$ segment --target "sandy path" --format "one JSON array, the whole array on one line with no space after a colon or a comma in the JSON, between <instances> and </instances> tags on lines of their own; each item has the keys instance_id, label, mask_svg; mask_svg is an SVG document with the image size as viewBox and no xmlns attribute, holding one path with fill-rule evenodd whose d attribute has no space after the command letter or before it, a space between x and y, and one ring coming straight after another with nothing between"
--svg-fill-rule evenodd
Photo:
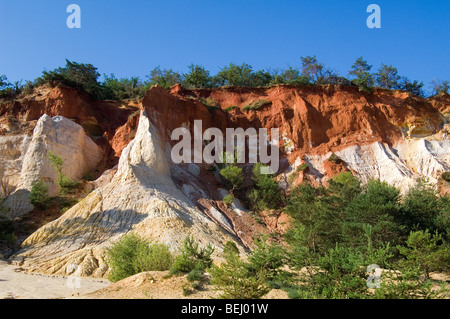
<instances>
[{"instance_id":1,"label":"sandy path","mask_svg":"<svg viewBox=\"0 0 450 319\"><path fill-rule=\"evenodd\" d=\"M69 298L88 293L107 287L111 284L109 281L89 278L68 278L35 274L28 274L20 271L17 266L10 265L0 260L0 299L8 298L25 299L42 299L65 298Z\"/></svg>"}]
</instances>

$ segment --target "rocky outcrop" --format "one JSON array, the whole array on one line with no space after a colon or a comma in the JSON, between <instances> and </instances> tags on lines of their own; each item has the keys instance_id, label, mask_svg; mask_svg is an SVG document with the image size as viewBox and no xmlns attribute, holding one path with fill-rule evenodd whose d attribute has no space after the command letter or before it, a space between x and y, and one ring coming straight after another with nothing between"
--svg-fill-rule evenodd
<instances>
[{"instance_id":1,"label":"rocky outcrop","mask_svg":"<svg viewBox=\"0 0 450 319\"><path fill-rule=\"evenodd\" d=\"M70 265L76 264L82 276L103 277L108 269L105 262L105 249L113 242L128 232L132 231L145 238L168 244L174 249L182 244L186 236L192 235L203 245L210 243L220 249L227 241L236 239L231 232L220 227L201 212L189 198L184 195L171 179L171 166L158 132L145 113L140 118L138 129L135 139L123 150L116 175L106 186L97 189L82 201L68 211L60 218L38 230L23 243L23 249L13 258L29 270L53 274L67 274Z\"/></svg>"},{"instance_id":2,"label":"rocky outcrop","mask_svg":"<svg viewBox=\"0 0 450 319\"><path fill-rule=\"evenodd\" d=\"M228 191L222 189L216 172L211 172L210 165L200 164L173 165L170 158L171 147L178 141L171 141L170 135L176 128L185 127L192 131L194 120L202 120L203 131L214 126L225 132L226 128L279 128L282 140L280 153L282 157L279 180L284 190L289 191L289 185L306 180L318 186L341 172L350 171L365 182L372 178L378 178L407 190L418 177L427 177L436 182L443 171L450 170L449 141L444 132L449 101L448 96L440 96L435 99L422 99L403 92L376 90L371 93L359 92L357 88L336 86L279 86L268 88L229 88L189 91L177 86L170 91L157 86L148 91L140 106L141 115L129 113L133 108L107 102L92 102L84 94L78 104L79 114L64 113L68 102L57 102L73 92L60 88L35 103L44 103L49 111L77 117L72 120L81 125L98 145L107 151L108 165L102 165L104 173L94 182L95 190L61 217L38 230L23 242L23 248L13 259L27 269L50 274L68 274L75 263L82 275L100 277L106 275L105 249L125 234L132 231L145 238L169 244L175 250L188 235L192 235L203 245L211 243L220 250L226 241L234 240L250 248L254 236L266 231L285 232L290 221L286 215L264 213L259 224L238 201L228 207L221 201ZM14 137L24 150L5 153L5 164L0 170L4 177L16 165L23 167L22 172L9 180L9 184L29 189L30 181L39 178L54 180L54 170L44 159L45 145L54 145L51 149L60 154L75 171L82 171L79 161L71 162L73 144L68 141L61 143L47 143L48 137L39 138ZM10 108L8 115L18 114L31 120L40 114L35 106L27 108L22 105ZM35 132L58 126L58 121L43 117L36 126ZM20 196L12 194L8 200L10 205L22 206ZM245 107L259 101L264 101L259 109L249 110ZM115 114L120 116L113 124L104 124ZM85 149L94 148L93 144L85 139ZM340 159L336 162L329 162L333 153ZM74 172L66 171L68 176L79 176ZM304 164L309 164L303 171L297 169ZM95 163L86 157L85 163ZM112 159L120 157L118 164ZM82 138L70 138L81 142ZM58 136L48 133L43 136ZM35 163L43 163L37 168Z\"/></svg>"},{"instance_id":3,"label":"rocky outcrop","mask_svg":"<svg viewBox=\"0 0 450 319\"><path fill-rule=\"evenodd\" d=\"M28 137L23 138L19 148L16 152L17 160L13 163L18 171L14 178L19 181L15 187L15 189L5 202L4 205L8 210L8 218L15 218L25 214L32 210L33 206L30 201L30 192L34 183L42 180L49 186L49 194L53 197L59 190L57 183L58 174L55 168L51 164L48 157L51 152L61 157L64 161L63 172L66 176L74 180L78 180L82 178L84 174L95 168L102 158L103 154L101 148L92 141L85 133L84 129L79 125L61 116L57 116L52 118L44 114L39 120L34 130L31 140L28 143Z\"/></svg>"}]
</instances>

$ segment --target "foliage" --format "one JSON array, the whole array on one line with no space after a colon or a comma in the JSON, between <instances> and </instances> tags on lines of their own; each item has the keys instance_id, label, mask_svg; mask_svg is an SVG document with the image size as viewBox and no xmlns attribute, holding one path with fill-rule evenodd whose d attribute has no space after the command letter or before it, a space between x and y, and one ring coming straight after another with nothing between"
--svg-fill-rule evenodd
<instances>
[{"instance_id":1,"label":"foliage","mask_svg":"<svg viewBox=\"0 0 450 319\"><path fill-rule=\"evenodd\" d=\"M234 202L235 198L234 198L233 194L229 194L227 195L223 198L223 202L228 206L231 206Z\"/></svg>"},{"instance_id":2,"label":"foliage","mask_svg":"<svg viewBox=\"0 0 450 319\"><path fill-rule=\"evenodd\" d=\"M233 110L238 108L238 107L234 105L230 107L224 109L224 111L228 113L229 112Z\"/></svg>"},{"instance_id":3,"label":"foliage","mask_svg":"<svg viewBox=\"0 0 450 319\"><path fill-rule=\"evenodd\" d=\"M228 182L230 185L229 187L232 194L238 189L242 186L243 180L244 179L243 172L242 168L239 167L235 164L227 164L225 167L220 170L220 175L224 177Z\"/></svg>"},{"instance_id":4,"label":"foliage","mask_svg":"<svg viewBox=\"0 0 450 319\"><path fill-rule=\"evenodd\" d=\"M387 89L400 89L400 86L399 82L402 78L398 75L398 71L397 68L396 68L391 65L387 66L389 65L382 64L378 71L375 75L376 77L376 81L379 87Z\"/></svg>"},{"instance_id":5,"label":"foliage","mask_svg":"<svg viewBox=\"0 0 450 319\"><path fill-rule=\"evenodd\" d=\"M329 158L328 160L331 162L335 163L336 164L340 163L341 162L343 161L334 153L332 153L332 154Z\"/></svg>"},{"instance_id":6,"label":"foliage","mask_svg":"<svg viewBox=\"0 0 450 319\"><path fill-rule=\"evenodd\" d=\"M301 72L297 69L295 69L291 67L287 68L289 69L279 72L272 74L272 79L270 83L271 85L278 84L299 85L309 85L311 84L309 80L306 76L301 75Z\"/></svg>"},{"instance_id":7,"label":"foliage","mask_svg":"<svg viewBox=\"0 0 450 319\"><path fill-rule=\"evenodd\" d=\"M431 81L432 94L434 95L449 94L450 90L450 81L448 80L442 81L438 80L435 80Z\"/></svg>"},{"instance_id":8,"label":"foliage","mask_svg":"<svg viewBox=\"0 0 450 319\"><path fill-rule=\"evenodd\" d=\"M433 282L422 278L420 269L414 268L400 268L400 271L391 270L383 272L380 279L381 280L380 287L375 290L372 298L377 299L437 299L442 298L446 290L443 285L437 289L433 287Z\"/></svg>"},{"instance_id":9,"label":"foliage","mask_svg":"<svg viewBox=\"0 0 450 319\"><path fill-rule=\"evenodd\" d=\"M50 202L50 198L48 190L48 187L42 179L38 182L33 184L31 190L30 194L30 198L32 205L33 205L42 210L43 210L47 208Z\"/></svg>"},{"instance_id":10,"label":"foliage","mask_svg":"<svg viewBox=\"0 0 450 319\"><path fill-rule=\"evenodd\" d=\"M204 270L212 266L212 261L211 256L214 251L213 247L209 245L203 248L199 248L199 244L195 242L194 237L187 237L184 242L183 246L180 250L180 254L176 257L171 269L171 273L175 274L180 273L188 273L194 270Z\"/></svg>"},{"instance_id":11,"label":"foliage","mask_svg":"<svg viewBox=\"0 0 450 319\"><path fill-rule=\"evenodd\" d=\"M274 178L274 174L263 174L262 170L267 167L260 163L256 163L252 170L252 178L256 186L248 193L247 197L250 203L251 208L257 211L261 211L267 209L275 209L279 208L282 202L281 191L277 183Z\"/></svg>"},{"instance_id":12,"label":"foliage","mask_svg":"<svg viewBox=\"0 0 450 319\"><path fill-rule=\"evenodd\" d=\"M6 76L4 75L0 75L0 98L14 98L23 91L23 87L21 85L21 81L17 81L13 83L9 82Z\"/></svg>"},{"instance_id":13,"label":"foliage","mask_svg":"<svg viewBox=\"0 0 450 319\"><path fill-rule=\"evenodd\" d=\"M58 174L57 184L59 185L61 189L60 190L62 194L65 194L75 188L78 187L79 183L66 176L62 171L64 162L61 156L59 156L49 151L48 158L52 166L54 166Z\"/></svg>"},{"instance_id":14,"label":"foliage","mask_svg":"<svg viewBox=\"0 0 450 319\"><path fill-rule=\"evenodd\" d=\"M58 68L52 71L44 71L41 77L35 80L36 87L48 83L52 85L58 85L58 84L76 88L82 90L90 95L94 98L99 99L103 99L103 89L101 85L98 81L100 75L97 71L97 68L90 64L84 64L66 60L66 66Z\"/></svg>"},{"instance_id":15,"label":"foliage","mask_svg":"<svg viewBox=\"0 0 450 319\"><path fill-rule=\"evenodd\" d=\"M216 110L221 108L220 107L219 104L213 99L210 97L206 98L200 98L201 103L205 105L208 109L210 111Z\"/></svg>"},{"instance_id":16,"label":"foliage","mask_svg":"<svg viewBox=\"0 0 450 319\"><path fill-rule=\"evenodd\" d=\"M298 176L299 173L305 171L309 168L309 165L305 163L297 167L297 168L289 177L289 183L292 184Z\"/></svg>"},{"instance_id":17,"label":"foliage","mask_svg":"<svg viewBox=\"0 0 450 319\"><path fill-rule=\"evenodd\" d=\"M173 261L173 257L167 245L156 243L150 244L135 234L131 234L125 236L108 249L107 254L107 263L110 268L109 279L110 281L115 282L136 274L147 271L162 271L170 269Z\"/></svg>"},{"instance_id":18,"label":"foliage","mask_svg":"<svg viewBox=\"0 0 450 319\"><path fill-rule=\"evenodd\" d=\"M302 65L302 76L306 79L311 83L320 85L329 84L338 85L340 84L349 85L350 82L346 79L341 77L334 71L324 66L324 64L318 62L316 56L307 56L305 57L301 57Z\"/></svg>"},{"instance_id":19,"label":"foliage","mask_svg":"<svg viewBox=\"0 0 450 319\"><path fill-rule=\"evenodd\" d=\"M168 89L172 86L179 83L182 83L182 76L178 73L174 71L171 69L166 70L168 69L160 70L162 69L158 66L150 72L150 74L146 76L148 80L149 81L145 84L149 87L151 87L157 84L158 85L162 86L163 88Z\"/></svg>"},{"instance_id":20,"label":"foliage","mask_svg":"<svg viewBox=\"0 0 450 319\"><path fill-rule=\"evenodd\" d=\"M117 100L144 98L143 97L147 88L141 81L138 77L125 78L117 79L114 74L106 75L105 73L104 77L104 81L102 83L104 90L104 98L108 99Z\"/></svg>"},{"instance_id":21,"label":"foliage","mask_svg":"<svg viewBox=\"0 0 450 319\"><path fill-rule=\"evenodd\" d=\"M442 236L437 233L433 235L427 230L424 231L419 231L411 232L406 242L406 247L402 246L398 247L400 254L404 255L406 259L403 263L407 266L413 268L420 268L425 276L429 280L430 272L437 271L448 270L450 263L450 250L445 246L439 244L442 240Z\"/></svg>"},{"instance_id":22,"label":"foliage","mask_svg":"<svg viewBox=\"0 0 450 319\"><path fill-rule=\"evenodd\" d=\"M246 112L254 110L257 110L265 106L273 104L271 103L273 102L266 100L257 100L246 106L242 109L245 113Z\"/></svg>"},{"instance_id":23,"label":"foliage","mask_svg":"<svg viewBox=\"0 0 450 319\"><path fill-rule=\"evenodd\" d=\"M285 285L285 278L289 277L286 272L282 268L287 262L287 252L281 245L271 242L269 242L266 236L262 236L254 241L254 248L248 259L248 264L246 264L248 274L252 276L258 276L259 273L265 273L265 279L268 285L278 284Z\"/></svg>"},{"instance_id":24,"label":"foliage","mask_svg":"<svg viewBox=\"0 0 450 319\"><path fill-rule=\"evenodd\" d=\"M212 78L209 71L202 66L192 64L188 66L189 72L183 75L183 84L188 88L208 88L212 86Z\"/></svg>"},{"instance_id":25,"label":"foliage","mask_svg":"<svg viewBox=\"0 0 450 319\"><path fill-rule=\"evenodd\" d=\"M345 210L345 221L342 225L343 240L350 246L359 247L363 247L367 240L375 246L378 246L385 242L390 242L393 244L399 243L401 239L401 235L404 228L396 222L396 218L399 214L400 208L400 191L384 182L372 180L364 187L362 192L355 197L348 205Z\"/></svg>"},{"instance_id":26,"label":"foliage","mask_svg":"<svg viewBox=\"0 0 450 319\"><path fill-rule=\"evenodd\" d=\"M257 71L259 72L254 72L252 66L247 64L237 65L233 63L228 64L230 65L224 67L213 79L214 84L217 86L229 86L252 87L265 86L269 84L272 79L271 75L263 70Z\"/></svg>"},{"instance_id":27,"label":"foliage","mask_svg":"<svg viewBox=\"0 0 450 319\"><path fill-rule=\"evenodd\" d=\"M408 233L414 230L423 230L428 229L433 232L437 230L437 220L441 214L446 213L439 204L444 200L443 198L437 199L437 193L433 188L426 180L420 179L415 186L411 188L405 197L401 214L399 217L401 223L406 225Z\"/></svg>"},{"instance_id":28,"label":"foliage","mask_svg":"<svg viewBox=\"0 0 450 319\"><path fill-rule=\"evenodd\" d=\"M370 73L372 66L368 64L366 60L361 57L360 56L352 66L349 74L356 78L352 81L355 85L359 87L360 91L369 91L374 87L375 81L373 74Z\"/></svg>"},{"instance_id":29,"label":"foliage","mask_svg":"<svg viewBox=\"0 0 450 319\"><path fill-rule=\"evenodd\" d=\"M416 80L412 81L405 77L402 77L399 85L399 89L407 91L417 96L424 97L425 95L423 91L424 83Z\"/></svg>"},{"instance_id":30,"label":"foliage","mask_svg":"<svg viewBox=\"0 0 450 319\"><path fill-rule=\"evenodd\" d=\"M270 290L266 283L266 276L265 271L257 270L251 273L250 274L248 264L241 260L239 256L238 250L234 243L227 243L224 253L225 262L218 266L214 265L209 269L209 273L211 276L211 284L215 285L218 290L222 291L220 298L227 299L258 299L267 294Z\"/></svg>"},{"instance_id":31,"label":"foliage","mask_svg":"<svg viewBox=\"0 0 450 319\"><path fill-rule=\"evenodd\" d=\"M445 182L450 182L450 172L443 172L441 176L443 180L447 181Z\"/></svg>"}]
</instances>

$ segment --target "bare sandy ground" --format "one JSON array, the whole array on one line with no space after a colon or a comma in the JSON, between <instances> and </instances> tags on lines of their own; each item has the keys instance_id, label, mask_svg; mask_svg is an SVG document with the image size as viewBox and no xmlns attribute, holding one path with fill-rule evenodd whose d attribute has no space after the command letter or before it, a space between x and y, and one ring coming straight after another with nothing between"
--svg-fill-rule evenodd
<instances>
[{"instance_id":1,"label":"bare sandy ground","mask_svg":"<svg viewBox=\"0 0 450 319\"><path fill-rule=\"evenodd\" d=\"M69 278L26 273L17 266L10 265L0 260L0 299L10 298L19 299L45 299L68 298L76 298L81 295L87 294L106 287L112 284L108 281L88 278L70 277Z\"/></svg>"}]
</instances>

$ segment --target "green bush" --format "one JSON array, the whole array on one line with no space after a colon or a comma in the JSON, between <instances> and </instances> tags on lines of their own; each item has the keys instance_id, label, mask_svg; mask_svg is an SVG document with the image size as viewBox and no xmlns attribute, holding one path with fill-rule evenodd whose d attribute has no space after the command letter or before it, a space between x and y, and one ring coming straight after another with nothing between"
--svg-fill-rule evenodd
<instances>
[{"instance_id":1,"label":"green bush","mask_svg":"<svg viewBox=\"0 0 450 319\"><path fill-rule=\"evenodd\" d=\"M444 271L449 269L450 261L450 250L439 242L442 242L442 236L437 233L433 235L427 230L425 231L419 231L411 232L406 242L406 246L399 246L398 248L401 254L405 256L406 260L403 262L405 266L412 268L418 268L422 270L426 279L429 279L430 272L435 271Z\"/></svg>"},{"instance_id":2,"label":"green bush","mask_svg":"<svg viewBox=\"0 0 450 319\"><path fill-rule=\"evenodd\" d=\"M40 180L39 182L33 184L32 187L30 194L31 204L42 210L46 209L47 208L49 204L51 199L49 195L48 188L44 181Z\"/></svg>"},{"instance_id":3,"label":"green bush","mask_svg":"<svg viewBox=\"0 0 450 319\"><path fill-rule=\"evenodd\" d=\"M5 217L0 214L0 242L4 242L9 245L13 244L16 240L17 238L14 233L14 226L13 222L9 219Z\"/></svg>"},{"instance_id":4,"label":"green bush","mask_svg":"<svg viewBox=\"0 0 450 319\"><path fill-rule=\"evenodd\" d=\"M90 64L77 63L66 59L66 66L58 68L52 71L44 71L41 77L35 80L35 85L38 86L48 83L55 85L61 84L62 85L68 86L82 90L96 99L100 99L103 98L103 88L98 81L100 75L97 71L97 68Z\"/></svg>"},{"instance_id":5,"label":"green bush","mask_svg":"<svg viewBox=\"0 0 450 319\"><path fill-rule=\"evenodd\" d=\"M238 107L234 105L230 107L224 109L224 111L228 113L229 112L233 110L238 108Z\"/></svg>"},{"instance_id":6,"label":"green bush","mask_svg":"<svg viewBox=\"0 0 450 319\"><path fill-rule=\"evenodd\" d=\"M268 209L275 209L279 208L282 202L281 191L279 187L272 174L262 174L261 171L265 166L260 163L256 163L252 170L253 178L256 187L247 193L247 199L249 200L251 208L256 211L260 211Z\"/></svg>"},{"instance_id":7,"label":"green bush","mask_svg":"<svg viewBox=\"0 0 450 319\"><path fill-rule=\"evenodd\" d=\"M309 169L309 165L305 163L301 165L289 176L288 182L289 180L289 184L292 184L298 176L300 172L307 171L305 170Z\"/></svg>"},{"instance_id":8,"label":"green bush","mask_svg":"<svg viewBox=\"0 0 450 319\"><path fill-rule=\"evenodd\" d=\"M226 195L223 199L223 202L229 207L234 203L235 199L233 195L231 194Z\"/></svg>"},{"instance_id":9,"label":"green bush","mask_svg":"<svg viewBox=\"0 0 450 319\"><path fill-rule=\"evenodd\" d=\"M230 184L228 188L230 189L232 193L241 187L243 182L244 177L243 174L243 169L239 167L234 164L228 164L225 168L220 169L220 175L224 177L228 182Z\"/></svg>"},{"instance_id":10,"label":"green bush","mask_svg":"<svg viewBox=\"0 0 450 319\"><path fill-rule=\"evenodd\" d=\"M209 273L211 276L211 282L220 292L221 290L220 298L227 299L258 299L262 297L270 291L269 287L266 283L266 274L264 270L254 269L255 271L249 272L248 264L240 259L237 247L234 243L227 243L226 249L224 251L225 262L218 266L214 265L209 269Z\"/></svg>"},{"instance_id":11,"label":"green bush","mask_svg":"<svg viewBox=\"0 0 450 319\"><path fill-rule=\"evenodd\" d=\"M246 265L249 275L256 276L264 271L266 283L273 288L280 288L290 285L290 274L283 270L282 271L283 266L287 264L288 260L287 255L287 251L281 245L269 242L266 236L262 236L254 241L255 246L248 258L248 263Z\"/></svg>"},{"instance_id":12,"label":"green bush","mask_svg":"<svg viewBox=\"0 0 450 319\"><path fill-rule=\"evenodd\" d=\"M212 79L210 75L210 72L200 65L192 64L188 66L189 73L183 75L183 86L186 86L188 88L207 88L212 86Z\"/></svg>"},{"instance_id":13,"label":"green bush","mask_svg":"<svg viewBox=\"0 0 450 319\"><path fill-rule=\"evenodd\" d=\"M450 172L446 172L442 173L441 177L447 182L450 182Z\"/></svg>"},{"instance_id":14,"label":"green bush","mask_svg":"<svg viewBox=\"0 0 450 319\"><path fill-rule=\"evenodd\" d=\"M204 270L208 268L212 265L212 261L211 256L214 251L213 247L209 245L203 248L199 248L199 244L195 242L194 237L187 237L184 242L179 255L175 259L171 269L172 274L184 273L188 273L195 269L199 270L200 269Z\"/></svg>"},{"instance_id":15,"label":"green bush","mask_svg":"<svg viewBox=\"0 0 450 319\"><path fill-rule=\"evenodd\" d=\"M258 100L244 107L242 110L245 112L257 110L265 106L271 105L272 103L271 101L267 100Z\"/></svg>"},{"instance_id":16,"label":"green bush","mask_svg":"<svg viewBox=\"0 0 450 319\"><path fill-rule=\"evenodd\" d=\"M335 163L336 164L341 163L339 162L343 162L342 161L337 155L333 153L328 160L331 162Z\"/></svg>"},{"instance_id":17,"label":"green bush","mask_svg":"<svg viewBox=\"0 0 450 319\"><path fill-rule=\"evenodd\" d=\"M48 158L52 166L53 165L56 169L58 174L58 178L57 183L60 187L60 191L62 194L66 194L75 188L79 186L79 183L73 180L62 173L62 169L64 163L63 158L51 152L49 152Z\"/></svg>"},{"instance_id":18,"label":"green bush","mask_svg":"<svg viewBox=\"0 0 450 319\"><path fill-rule=\"evenodd\" d=\"M136 274L147 271L160 271L169 270L173 262L173 257L167 245L156 243L152 243L150 244L136 235L131 234L125 236L108 249L107 254L107 263L110 268L109 279L110 281L115 282Z\"/></svg>"},{"instance_id":19,"label":"green bush","mask_svg":"<svg viewBox=\"0 0 450 319\"><path fill-rule=\"evenodd\" d=\"M209 111L219 110L220 108L219 104L214 100L210 97L206 98L200 98L200 102L207 107Z\"/></svg>"}]
</instances>

